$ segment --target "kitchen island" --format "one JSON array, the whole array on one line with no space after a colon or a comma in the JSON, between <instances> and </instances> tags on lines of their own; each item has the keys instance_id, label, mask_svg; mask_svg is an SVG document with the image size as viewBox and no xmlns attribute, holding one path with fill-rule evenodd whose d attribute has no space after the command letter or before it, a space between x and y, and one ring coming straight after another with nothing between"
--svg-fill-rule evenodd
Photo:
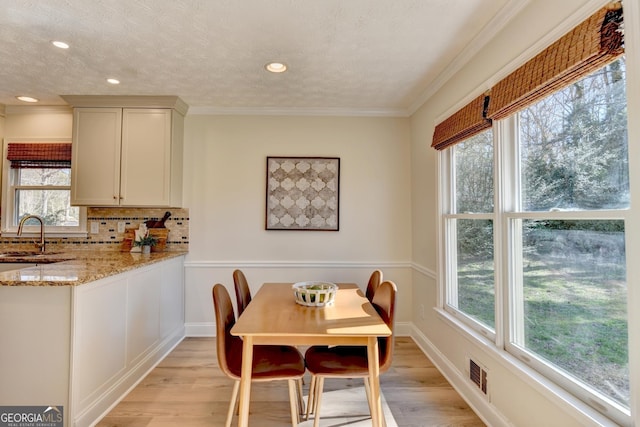
<instances>
[{"instance_id":1,"label":"kitchen island","mask_svg":"<svg viewBox=\"0 0 640 427\"><path fill-rule=\"evenodd\" d=\"M59 255L48 255L46 263L0 273L0 401L0 405L23 406L55 406L63 411L65 426L89 426L95 423L184 337L184 289L183 266L185 252L162 252L145 255L136 253L78 251L60 254L60 263L49 258ZM27 259L3 259L9 262L33 262L33 257Z\"/></svg>"}]
</instances>

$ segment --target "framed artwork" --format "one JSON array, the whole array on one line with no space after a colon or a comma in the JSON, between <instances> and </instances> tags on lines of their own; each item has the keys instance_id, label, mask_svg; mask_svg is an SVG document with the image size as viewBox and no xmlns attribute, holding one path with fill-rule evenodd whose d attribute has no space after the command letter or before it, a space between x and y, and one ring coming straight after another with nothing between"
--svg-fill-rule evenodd
<instances>
[{"instance_id":1,"label":"framed artwork","mask_svg":"<svg viewBox=\"0 0 640 427\"><path fill-rule=\"evenodd\" d=\"M267 157L266 198L266 215L265 226L267 230L296 230L339 231L339 185L340 159L329 157Z\"/></svg>"}]
</instances>

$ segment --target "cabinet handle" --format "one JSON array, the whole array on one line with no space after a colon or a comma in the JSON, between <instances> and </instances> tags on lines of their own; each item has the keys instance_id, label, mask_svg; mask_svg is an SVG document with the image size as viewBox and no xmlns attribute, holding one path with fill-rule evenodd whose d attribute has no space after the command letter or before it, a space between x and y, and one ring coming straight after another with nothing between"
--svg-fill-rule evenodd
<instances>
[{"instance_id":1,"label":"cabinet handle","mask_svg":"<svg viewBox=\"0 0 640 427\"><path fill-rule=\"evenodd\" d=\"M113 197L114 200L117 200L118 197L115 195Z\"/></svg>"}]
</instances>

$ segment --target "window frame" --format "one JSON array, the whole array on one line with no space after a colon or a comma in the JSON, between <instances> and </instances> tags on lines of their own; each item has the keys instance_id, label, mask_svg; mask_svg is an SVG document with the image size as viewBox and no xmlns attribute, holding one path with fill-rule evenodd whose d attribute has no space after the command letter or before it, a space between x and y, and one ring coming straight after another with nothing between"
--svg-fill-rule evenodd
<instances>
[{"instance_id":1,"label":"window frame","mask_svg":"<svg viewBox=\"0 0 640 427\"><path fill-rule=\"evenodd\" d=\"M455 146L440 151L440 166L441 188L447 188L452 191L440 191L442 212L441 217L442 246L444 255L442 261L444 276L441 282L445 285L442 291L441 306L443 310L462 322L474 331L483 335L492 341L496 340L498 324L498 310L494 309L495 329L493 330L455 307L450 302L452 298L457 298L457 245L456 230L452 223L459 219L480 220L489 220L493 222L494 232L494 270L497 266L495 253L496 237L495 229L497 216L495 207L497 192L494 191L494 213L455 213L456 202L455 191L456 186L455 175ZM496 159L495 146L496 137L494 132L493 138L494 144L493 170L494 174L494 186L496 182ZM498 275L494 274L494 302L497 307L498 292L496 292ZM454 262L447 262L447 260L454 260Z\"/></svg>"},{"instance_id":2,"label":"window frame","mask_svg":"<svg viewBox=\"0 0 640 427\"><path fill-rule=\"evenodd\" d=\"M70 142L66 139L47 138L45 139L33 138L25 139L13 138L10 140L5 139L3 150L2 172L2 200L0 212L2 219L2 228L1 232L3 237L18 237L17 234L18 225L15 216L16 203L15 199L16 189L24 188L33 189L49 189L54 190L67 189L71 192L71 184L68 186L18 186L14 185L14 179L15 169L11 170L11 163L7 158L8 143L35 143ZM78 237L87 235L87 208L79 205L79 222L78 226L54 226L46 225L44 231L48 237ZM40 232L40 225L33 225L25 224L21 238L38 236Z\"/></svg>"},{"instance_id":3,"label":"window frame","mask_svg":"<svg viewBox=\"0 0 640 427\"><path fill-rule=\"evenodd\" d=\"M455 214L455 146L438 152L439 208L440 270L438 292L438 309L464 332L494 347L496 351L503 351L528 367L532 376L541 375L560 388L584 402L596 411L623 425L629 425L631 418L630 408L624 407L593 387L586 387L580 382L565 374L557 367L545 361L534 353L515 344L517 333L521 332L524 307L523 284L519 274L518 265L522 262L521 251L517 247L522 241L519 228L514 225L516 221L527 219L573 220L620 220L628 224L631 220L631 208L582 211L555 211L523 212L521 202L519 120L519 115L515 114L506 118L493 121L494 167L494 212L490 214ZM455 230L451 230L450 221L457 219L488 219L493 221L494 231L494 293L495 331L449 304L457 277L457 266ZM630 257L627 253L626 267L629 272ZM625 226L625 236L629 233Z\"/></svg>"}]
</instances>

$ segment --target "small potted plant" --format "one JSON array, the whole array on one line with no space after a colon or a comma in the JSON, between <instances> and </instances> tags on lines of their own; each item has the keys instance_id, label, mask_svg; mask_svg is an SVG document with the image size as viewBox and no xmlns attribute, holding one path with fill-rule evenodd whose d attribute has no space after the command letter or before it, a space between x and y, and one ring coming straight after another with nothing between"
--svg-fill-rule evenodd
<instances>
[{"instance_id":1,"label":"small potted plant","mask_svg":"<svg viewBox=\"0 0 640 427\"><path fill-rule=\"evenodd\" d=\"M156 245L158 241L157 240L154 236L150 235L147 230L147 232L143 238L134 241L134 246L140 246L143 254L149 254L152 246Z\"/></svg>"}]
</instances>

